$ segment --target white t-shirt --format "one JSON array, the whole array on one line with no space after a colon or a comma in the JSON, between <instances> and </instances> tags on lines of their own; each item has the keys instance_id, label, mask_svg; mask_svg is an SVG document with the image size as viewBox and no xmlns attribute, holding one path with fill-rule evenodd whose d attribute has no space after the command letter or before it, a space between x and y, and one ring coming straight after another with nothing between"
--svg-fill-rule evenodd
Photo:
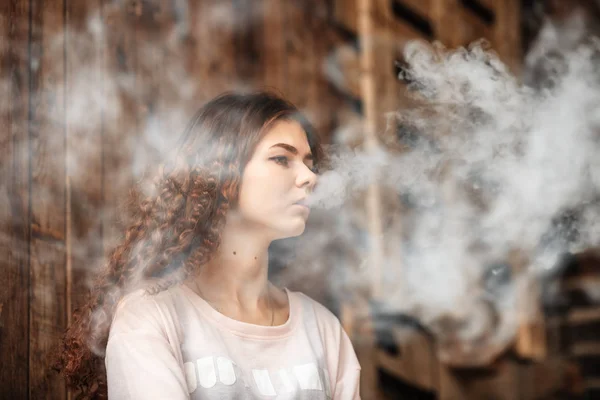
<instances>
[{"instance_id":1,"label":"white t-shirt","mask_svg":"<svg viewBox=\"0 0 600 400\"><path fill-rule=\"evenodd\" d=\"M109 400L142 399L202 400L227 399L296 399L319 400L333 399L346 400L359 399L360 367L351 343L336 316L323 306L302 293L286 290L290 306L290 314L286 323L278 326L261 326L238 321L221 314L185 285L179 284L152 296L140 289L124 297L117 307L111 328L105 357Z\"/></svg>"}]
</instances>

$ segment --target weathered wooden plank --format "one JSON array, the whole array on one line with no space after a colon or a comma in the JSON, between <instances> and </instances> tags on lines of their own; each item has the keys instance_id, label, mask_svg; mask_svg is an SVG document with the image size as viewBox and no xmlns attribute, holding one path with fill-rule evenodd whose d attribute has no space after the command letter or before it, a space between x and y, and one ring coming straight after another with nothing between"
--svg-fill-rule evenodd
<instances>
[{"instance_id":1,"label":"weathered wooden plank","mask_svg":"<svg viewBox=\"0 0 600 400\"><path fill-rule=\"evenodd\" d=\"M137 129L130 139L134 141L135 145L131 152L135 157L129 171L134 181L139 180L143 173L149 169L154 173L154 167L163 161L161 152L162 148L159 143L164 139L162 133L170 130L166 124L168 118L167 109L168 105L163 101L166 87L165 83L171 63L179 63L179 57L169 58L165 55L168 47L168 40L171 36L169 31L172 16L169 11L169 4L163 0L149 0L141 3L141 9L132 22L135 30L135 37L136 47L132 56L136 57L135 83L136 105L135 110L138 123ZM121 200L125 201L128 188L124 188ZM181 100L177 99L170 106L175 107Z\"/></svg>"},{"instance_id":2,"label":"weathered wooden plank","mask_svg":"<svg viewBox=\"0 0 600 400\"><path fill-rule=\"evenodd\" d=\"M467 45L473 42L481 39L485 39L493 43L495 39L493 32L493 27L491 27L476 15L463 8L458 8L458 15L461 21L462 30L462 36L461 40L463 45Z\"/></svg>"},{"instance_id":3,"label":"weathered wooden plank","mask_svg":"<svg viewBox=\"0 0 600 400\"><path fill-rule=\"evenodd\" d=\"M456 10L460 7L463 7L457 2L460 0L432 0L432 15L431 13L432 22L435 28L435 38L441 42L444 45L451 48L463 45L462 23Z\"/></svg>"},{"instance_id":4,"label":"weathered wooden plank","mask_svg":"<svg viewBox=\"0 0 600 400\"><path fill-rule=\"evenodd\" d=\"M313 0L309 10L314 10L311 13L312 24L312 34L315 39L312 49L315 56L315 76L314 74L315 88L314 95L311 99L309 107L311 122L314 124L324 143L329 143L333 140L332 136L336 125L335 112L339 104L339 99L333 88L329 83L329 78L326 72L326 65L329 56L332 52L336 45L334 36L331 31L330 23L328 17L328 11L325 2Z\"/></svg>"},{"instance_id":5,"label":"weathered wooden plank","mask_svg":"<svg viewBox=\"0 0 600 400\"><path fill-rule=\"evenodd\" d=\"M185 61L186 71L198 85L194 97L197 101L194 107L225 91L235 89L239 82L236 73L234 50L234 38L235 22L233 6L231 2L224 2L216 0L189 2L189 30L186 42L186 57Z\"/></svg>"},{"instance_id":6,"label":"weathered wooden plank","mask_svg":"<svg viewBox=\"0 0 600 400\"><path fill-rule=\"evenodd\" d=\"M262 29L261 24L263 20L262 16L265 11L263 0L233 0L233 9L227 10L233 18L235 27L234 34L234 60L236 68L236 75L242 85L246 87L257 88L263 85L263 68L264 62Z\"/></svg>"},{"instance_id":7,"label":"weathered wooden plank","mask_svg":"<svg viewBox=\"0 0 600 400\"><path fill-rule=\"evenodd\" d=\"M363 108L362 135L363 139L362 146L365 152L371 152L378 147L377 137L378 101L377 82L382 82L376 79L377 69L385 68L385 64L379 64L381 54L379 50L381 42L376 43L375 38L379 39L382 31L377 29L374 19L377 3L369 0L358 0L357 5L357 29L359 49L359 63L361 72L360 81L360 91ZM381 280L381 266L383 245L381 238L382 228L380 187L375 184L370 184L365 197L366 226L361 227L370 235L370 245L368 257L368 271L365 275L365 287L373 297L380 296ZM361 385L365 394L374 398L377 391L377 365L374 353L375 345L373 327L366 321L365 328L362 332L361 339L363 346L357 346L357 352L360 362L364 364L361 377ZM362 315L368 315L366 304L362 304ZM384 36L388 32L383 31Z\"/></svg>"},{"instance_id":8,"label":"weathered wooden plank","mask_svg":"<svg viewBox=\"0 0 600 400\"><path fill-rule=\"evenodd\" d=\"M332 103L331 122L330 128L331 134L331 139L353 146L359 144L357 139L362 136L361 115L362 106L360 88L360 71L358 45L356 34L343 29L339 24L334 21L332 15L331 20L328 24L328 44L326 56L322 68L325 72L325 79Z\"/></svg>"},{"instance_id":9,"label":"weathered wooden plank","mask_svg":"<svg viewBox=\"0 0 600 400\"><path fill-rule=\"evenodd\" d=\"M493 2L496 13L496 22L494 28L494 46L503 62L508 65L512 73L519 75L522 62L521 34L520 25L521 2L518 0L487 0Z\"/></svg>"},{"instance_id":10,"label":"weathered wooden plank","mask_svg":"<svg viewBox=\"0 0 600 400\"><path fill-rule=\"evenodd\" d=\"M315 77L317 63L313 49L315 44L315 39L311 32L313 19L310 14L309 2L298 0L293 0L285 3L286 26L285 37L286 81L285 91L286 97L303 112L310 112L309 108L316 95Z\"/></svg>"},{"instance_id":11,"label":"weathered wooden plank","mask_svg":"<svg viewBox=\"0 0 600 400\"><path fill-rule=\"evenodd\" d=\"M0 2L0 88L0 150L3 154L0 158L0 255L0 319L0 392L0 398L15 399L28 399L29 351L29 322L28 318L29 306L29 203L30 197L29 184L28 121L29 104L29 85L30 75L28 54L29 16L29 0L17 0Z\"/></svg>"},{"instance_id":12,"label":"weathered wooden plank","mask_svg":"<svg viewBox=\"0 0 600 400\"><path fill-rule=\"evenodd\" d=\"M388 125L386 114L397 111L401 106L405 105L406 99L403 95L403 86L395 74L395 62L399 60L405 44L409 40L423 38L419 32L409 32L400 24L392 17L388 2L384 0L375 0L376 13L374 23L374 63L376 67L374 75L375 81L376 104L375 106L377 114L376 131L378 136L382 134Z\"/></svg>"},{"instance_id":13,"label":"weathered wooden plank","mask_svg":"<svg viewBox=\"0 0 600 400\"><path fill-rule=\"evenodd\" d=\"M167 55L169 48L174 16L170 11L171 5L167 0L152 0L143 2L143 10L136 20L136 45L137 59L135 77L135 83L138 105L137 109L138 129L135 138L138 158L132 171L134 179L139 179L140 173L150 165L155 165L162 162L158 144L162 137L161 133L174 128L169 126L169 107L175 107L181 102L181 98L170 98L172 104L164 101L168 93L167 87L168 83L169 71L173 66L181 62L179 56L171 57ZM178 90L181 83L175 83Z\"/></svg>"},{"instance_id":14,"label":"weathered wooden plank","mask_svg":"<svg viewBox=\"0 0 600 400\"><path fill-rule=\"evenodd\" d=\"M138 132L139 98L135 75L137 71L138 62L137 43L137 19L141 11L139 7L140 3L126 3L104 2L102 12L106 33L106 45L104 49L105 76L103 84L106 98L111 100L105 104L111 107L111 112L105 112L103 116L103 128L102 145L103 151L102 166L102 179L104 212L102 226L104 252L111 250L122 236L123 232L118 220L119 211L133 182L131 171L132 165L132 152Z\"/></svg>"},{"instance_id":15,"label":"weathered wooden plank","mask_svg":"<svg viewBox=\"0 0 600 400\"><path fill-rule=\"evenodd\" d=\"M288 21L287 26L294 25L294 29L287 29L285 33L286 42L287 78L288 84L286 88L286 92L290 98L308 118L325 140L330 136L324 132L331 116L331 105L333 100L327 87L327 83L324 71L324 62L330 47L326 33L327 25L326 17L327 13L325 2L314 0L289 2L286 9Z\"/></svg>"},{"instance_id":16,"label":"weathered wooden plank","mask_svg":"<svg viewBox=\"0 0 600 400\"><path fill-rule=\"evenodd\" d=\"M263 27L263 40L262 47L264 55L264 72L263 81L266 88L278 92L283 92L285 84L285 72L284 68L285 64L285 42L284 38L286 30L286 26L284 20L284 2L277 0L264 0Z\"/></svg>"},{"instance_id":17,"label":"weathered wooden plank","mask_svg":"<svg viewBox=\"0 0 600 400\"><path fill-rule=\"evenodd\" d=\"M32 73L31 78L30 140L31 174L31 224L39 227L38 233L31 236L30 255L30 303L29 316L30 320L29 349L29 398L66 399L65 380L56 375L50 376L48 358L66 327L66 307L65 284L66 280L65 257L65 138L64 77L64 1L47 2L42 0L33 0L31 4L32 27L30 48ZM44 232L57 232L52 236L44 235Z\"/></svg>"},{"instance_id":18,"label":"weathered wooden plank","mask_svg":"<svg viewBox=\"0 0 600 400\"><path fill-rule=\"evenodd\" d=\"M87 281L102 255L102 132L104 104L103 100L104 62L104 31L93 31L102 27L101 13L102 1L98 0L83 2L75 0L66 0L66 50L65 54L66 80L65 94L66 116L67 176L69 183L66 188L68 199L66 206L69 217L67 221L67 309L69 320L74 310L83 305L88 289Z\"/></svg>"},{"instance_id":19,"label":"weathered wooden plank","mask_svg":"<svg viewBox=\"0 0 600 400\"><path fill-rule=\"evenodd\" d=\"M346 324L349 329L347 332L351 339L359 362L361 366L360 389L361 398L365 400L378 400L382 399L382 395L379 390L377 369L376 344L376 339L372 320L369 315L369 305L362 299L354 299L352 303L347 303L342 305L342 319Z\"/></svg>"}]
</instances>

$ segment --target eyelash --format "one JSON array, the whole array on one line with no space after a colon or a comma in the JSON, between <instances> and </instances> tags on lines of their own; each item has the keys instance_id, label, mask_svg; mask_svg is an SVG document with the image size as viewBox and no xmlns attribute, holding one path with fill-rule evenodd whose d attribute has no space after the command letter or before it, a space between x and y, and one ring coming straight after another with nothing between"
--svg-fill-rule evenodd
<instances>
[{"instance_id":1,"label":"eyelash","mask_svg":"<svg viewBox=\"0 0 600 400\"><path fill-rule=\"evenodd\" d=\"M270 159L276 162L276 163L284 166L288 166L289 161L287 157L283 156L275 156L277 157L273 157Z\"/></svg>"},{"instance_id":2,"label":"eyelash","mask_svg":"<svg viewBox=\"0 0 600 400\"><path fill-rule=\"evenodd\" d=\"M278 164L287 167L289 166L289 161L287 157L285 156L276 156L269 159L274 161ZM317 174L318 170L317 166L312 166L314 167L309 167L309 168L313 173Z\"/></svg>"}]
</instances>

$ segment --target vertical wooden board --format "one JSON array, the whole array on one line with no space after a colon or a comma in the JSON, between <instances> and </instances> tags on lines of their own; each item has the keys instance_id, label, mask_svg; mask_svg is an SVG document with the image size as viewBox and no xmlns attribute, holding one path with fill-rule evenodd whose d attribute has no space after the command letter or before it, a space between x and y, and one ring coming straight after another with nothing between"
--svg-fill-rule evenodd
<instances>
[{"instance_id":1,"label":"vertical wooden board","mask_svg":"<svg viewBox=\"0 0 600 400\"><path fill-rule=\"evenodd\" d=\"M360 104L360 75L359 52L356 44L350 40L345 32L339 30L336 25L329 25L326 61L327 65L321 67L333 70L326 73L325 78L328 92L332 99L331 132L330 141L341 140L345 142L350 138L344 133L349 132L346 128L350 128L352 132L360 129ZM359 136L353 133L349 136Z\"/></svg>"},{"instance_id":2,"label":"vertical wooden board","mask_svg":"<svg viewBox=\"0 0 600 400\"><path fill-rule=\"evenodd\" d=\"M139 99L136 85L137 59L137 50L136 29L140 3L127 3L103 2L103 9L102 13L106 31L106 44L103 58L105 63L104 88L106 98L110 100L111 112L104 112L103 117L102 156L103 220L102 230L104 251L108 252L115 246L123 235L122 228L119 223L120 210L133 181L131 170L132 166L132 152L138 130Z\"/></svg>"},{"instance_id":3,"label":"vertical wooden board","mask_svg":"<svg viewBox=\"0 0 600 400\"><path fill-rule=\"evenodd\" d=\"M462 22L462 45L467 46L471 43L481 39L485 39L492 43L496 40L493 34L493 28L488 25L479 17L468 10L461 6L458 13L459 17Z\"/></svg>"},{"instance_id":4,"label":"vertical wooden board","mask_svg":"<svg viewBox=\"0 0 600 400\"><path fill-rule=\"evenodd\" d=\"M370 311L367 303L363 300L359 300L354 304L342 304L342 314L345 320L354 319L353 323L354 328L351 332L347 332L352 341L357 358L361 366L360 387L360 395L363 400L379 400L383 397L379 392L376 350L376 339L372 320L368 316ZM353 314L351 317L346 314Z\"/></svg>"},{"instance_id":5,"label":"vertical wooden board","mask_svg":"<svg viewBox=\"0 0 600 400\"><path fill-rule=\"evenodd\" d=\"M49 359L50 352L54 349L66 327L65 264L65 154L64 65L64 10L62 1L48 2L36 0L31 3L32 26L30 47L32 67L30 125L29 129L31 166L31 213L30 282L30 311L29 392L30 398L62 399L66 397L65 379L56 375L50 376Z\"/></svg>"},{"instance_id":6,"label":"vertical wooden board","mask_svg":"<svg viewBox=\"0 0 600 400\"><path fill-rule=\"evenodd\" d=\"M2 153L0 160L0 255L0 319L0 398L15 399L28 399L29 347L29 228L29 160L28 149L29 75L28 42L29 28L29 0L0 2L0 124L0 149Z\"/></svg>"},{"instance_id":7,"label":"vertical wooden board","mask_svg":"<svg viewBox=\"0 0 600 400\"><path fill-rule=\"evenodd\" d=\"M207 67L203 66L207 61L207 53L206 49L200 53L200 46L202 45L203 38L208 36L208 23L209 19L206 11L207 7L205 1L193 1L188 3L187 10L187 18L178 22L185 27L185 32L182 36L182 41L181 45L185 66L185 71L195 78L196 86L194 98L199 105L208 99L210 95L208 87ZM201 57L196 56L201 53Z\"/></svg>"},{"instance_id":8,"label":"vertical wooden board","mask_svg":"<svg viewBox=\"0 0 600 400\"><path fill-rule=\"evenodd\" d=\"M154 74L158 92L155 112L157 116L154 121L155 125L152 129L161 134L161 140L177 140L187 123L188 119L199 105L195 100L197 95L199 84L199 78L193 73L194 69L188 69L189 65L193 67L200 57L195 51L189 51L189 44L195 42L190 33L191 8L195 2L174 2L170 0L160 0L160 16L157 20L157 25L160 29L154 33L160 43L159 48L160 74ZM174 132L174 135L167 135L166 132ZM170 148L171 143L167 143L166 148Z\"/></svg>"},{"instance_id":9,"label":"vertical wooden board","mask_svg":"<svg viewBox=\"0 0 600 400\"><path fill-rule=\"evenodd\" d=\"M210 12L208 22L201 38L201 46L196 56L195 62L201 61L202 56L204 49L209 49L209 56L208 60L202 62L207 80L204 85L209 88L208 92L211 98L223 92L237 89L239 86L244 84L239 77L239 72L236 67L235 46L235 34L239 28L236 24L236 10L233 3L219 0L209 0L205 2L206 6ZM255 23L258 21L253 19L251 22ZM249 18L255 18L251 14ZM248 11L252 12L252 8Z\"/></svg>"},{"instance_id":10,"label":"vertical wooden board","mask_svg":"<svg viewBox=\"0 0 600 400\"><path fill-rule=\"evenodd\" d=\"M312 30L311 6L310 2L299 0L292 0L285 3L285 18L286 22L285 37L286 71L286 81L285 94L289 100L311 119L311 114L316 96L316 62L314 50L314 38Z\"/></svg>"},{"instance_id":11,"label":"vertical wooden board","mask_svg":"<svg viewBox=\"0 0 600 400\"><path fill-rule=\"evenodd\" d=\"M388 2L384 0L376 0L374 3L377 8L374 35L374 59L373 64L376 66L374 75L376 99L376 131L377 135L383 135L389 126L387 115L398 111L407 101L404 95L404 87L395 74L395 63L399 58L405 44L408 39L414 39L398 32L397 28L398 24L392 17Z\"/></svg>"},{"instance_id":12,"label":"vertical wooden board","mask_svg":"<svg viewBox=\"0 0 600 400\"><path fill-rule=\"evenodd\" d=\"M503 62L508 65L512 73L517 75L520 73L523 55L521 45L521 2L518 0L493 0L495 4L496 20L493 34L495 43L495 47Z\"/></svg>"},{"instance_id":13,"label":"vertical wooden board","mask_svg":"<svg viewBox=\"0 0 600 400\"><path fill-rule=\"evenodd\" d=\"M67 175L68 179L66 211L69 215L67 231L67 310L69 318L75 310L82 306L88 292L87 280L91 277L91 272L102 256L102 153L103 81L104 77L103 50L104 42L100 32L94 32L100 25L101 0L82 2L75 0L66 0L66 50L65 54L66 70L66 84L65 91L66 117Z\"/></svg>"},{"instance_id":14,"label":"vertical wooden board","mask_svg":"<svg viewBox=\"0 0 600 400\"><path fill-rule=\"evenodd\" d=\"M463 44L463 22L460 18L459 13L455 11L460 7L462 7L458 2L458 0L432 0L432 22L434 26L435 38L447 47L451 48L459 46Z\"/></svg>"},{"instance_id":15,"label":"vertical wooden board","mask_svg":"<svg viewBox=\"0 0 600 400\"><path fill-rule=\"evenodd\" d=\"M328 11L325 2L319 1L313 1L309 6L309 11L312 15L311 32L314 39L312 49L314 56L314 90L310 98L309 103L310 120L314 125L321 138L324 143L330 143L332 140L332 133L334 129L335 121L335 110L338 104L337 96L334 93L326 75L326 65L328 58L334 47L333 35L331 33L328 18Z\"/></svg>"},{"instance_id":16,"label":"vertical wooden board","mask_svg":"<svg viewBox=\"0 0 600 400\"><path fill-rule=\"evenodd\" d=\"M234 30L236 29L233 5L232 1L209 0L189 2L190 24L189 40L187 44L186 59L186 70L189 75L197 84L194 108L222 92L235 89L238 83L234 61Z\"/></svg>"},{"instance_id":17,"label":"vertical wooden board","mask_svg":"<svg viewBox=\"0 0 600 400\"><path fill-rule=\"evenodd\" d=\"M262 29L261 24L263 21L264 8L265 4L263 0L233 0L233 6L232 15L234 23L234 61L236 69L236 74L242 87L247 87L255 89L264 85L263 75L264 55L263 46Z\"/></svg>"},{"instance_id":18,"label":"vertical wooden board","mask_svg":"<svg viewBox=\"0 0 600 400\"><path fill-rule=\"evenodd\" d=\"M284 3L279 0L264 0L264 9L262 25L263 32L262 37L263 40L262 45L264 65L264 70L263 83L267 89L283 93L285 85L285 73L284 69L285 63L285 49L284 45L285 41L284 37L286 28L284 21Z\"/></svg>"},{"instance_id":19,"label":"vertical wooden board","mask_svg":"<svg viewBox=\"0 0 600 400\"><path fill-rule=\"evenodd\" d=\"M162 162L156 145L161 138L160 121L160 114L162 110L161 97L164 90L161 83L165 79L169 61L179 61L165 59L166 39L168 35L168 15L167 4L160 0L150 0L141 3L141 10L136 16L135 22L136 54L135 91L136 95L138 128L133 139L135 144L133 153L135 154L131 171L134 182L139 179L148 166Z\"/></svg>"},{"instance_id":20,"label":"vertical wooden board","mask_svg":"<svg viewBox=\"0 0 600 400\"><path fill-rule=\"evenodd\" d=\"M195 61L188 64L195 64L203 55L197 51L186 52L182 45L186 36L185 27L187 22L173 6L169 0L152 0L144 2L136 24L136 52L137 56L135 77L136 97L138 104L137 113L138 129L133 139L135 143L132 177L137 182L142 176L155 175L158 165L162 164L168 151L172 149L187 120L188 109L197 104L188 104L188 100L194 97L194 90L199 81L194 74L186 70L186 57L192 57ZM174 132L171 136L166 132ZM195 39L190 41L196 43Z\"/></svg>"}]
</instances>

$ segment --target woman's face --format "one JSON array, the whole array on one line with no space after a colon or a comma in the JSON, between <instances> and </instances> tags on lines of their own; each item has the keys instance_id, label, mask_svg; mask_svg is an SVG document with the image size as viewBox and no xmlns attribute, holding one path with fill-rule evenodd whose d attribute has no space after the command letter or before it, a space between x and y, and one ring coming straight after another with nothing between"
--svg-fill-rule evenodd
<instances>
[{"instance_id":1,"label":"woman's face","mask_svg":"<svg viewBox=\"0 0 600 400\"><path fill-rule=\"evenodd\" d=\"M244 171L240 191L238 212L244 223L261 230L265 230L272 240L299 235L303 232L309 213L309 207L298 203L306 199L316 183L317 177L313 170L313 160L306 134L300 124L294 121L279 120L271 127L258 144Z\"/></svg>"}]
</instances>

